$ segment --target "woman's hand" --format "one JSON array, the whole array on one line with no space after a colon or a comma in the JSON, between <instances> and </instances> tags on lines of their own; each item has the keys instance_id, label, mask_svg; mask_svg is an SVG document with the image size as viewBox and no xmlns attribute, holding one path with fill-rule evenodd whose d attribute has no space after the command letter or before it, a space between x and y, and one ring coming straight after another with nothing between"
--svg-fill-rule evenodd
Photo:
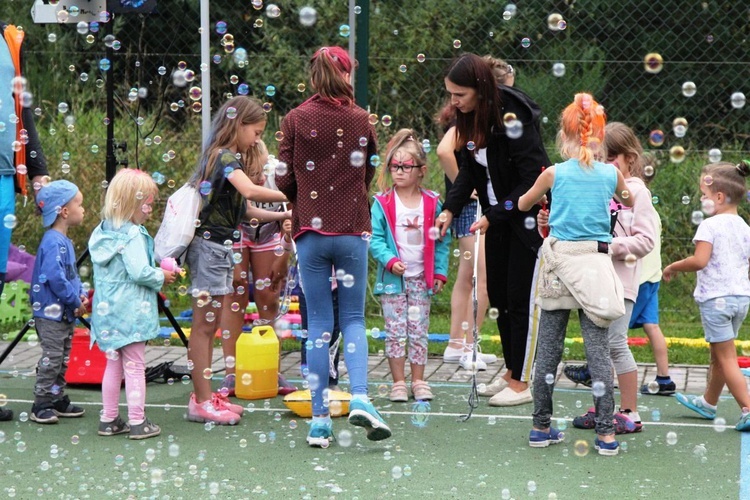
<instances>
[{"instance_id":1,"label":"woman's hand","mask_svg":"<svg viewBox=\"0 0 750 500\"><path fill-rule=\"evenodd\" d=\"M485 234L490 225L490 224L486 216L482 216L479 220L475 222L470 226L469 231L473 233L479 231L479 234Z\"/></svg>"}]
</instances>

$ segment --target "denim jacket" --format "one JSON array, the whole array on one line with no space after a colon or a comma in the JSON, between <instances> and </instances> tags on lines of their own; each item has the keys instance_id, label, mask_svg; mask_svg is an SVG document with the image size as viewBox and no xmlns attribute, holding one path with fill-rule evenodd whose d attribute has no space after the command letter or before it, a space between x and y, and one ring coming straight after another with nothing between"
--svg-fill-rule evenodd
<instances>
[{"instance_id":1,"label":"denim jacket","mask_svg":"<svg viewBox=\"0 0 750 500\"><path fill-rule=\"evenodd\" d=\"M83 293L81 281L76 268L76 256L71 240L65 235L54 229L49 229L44 234L38 249L33 272L30 296L34 317L70 323L75 321L74 310L80 306Z\"/></svg>"}]
</instances>

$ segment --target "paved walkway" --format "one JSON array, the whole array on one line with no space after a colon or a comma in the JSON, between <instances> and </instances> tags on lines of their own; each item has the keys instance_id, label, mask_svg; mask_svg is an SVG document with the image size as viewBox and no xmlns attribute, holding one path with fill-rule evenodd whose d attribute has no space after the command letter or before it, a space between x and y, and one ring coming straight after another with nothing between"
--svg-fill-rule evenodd
<instances>
[{"instance_id":1,"label":"paved walkway","mask_svg":"<svg viewBox=\"0 0 750 500\"><path fill-rule=\"evenodd\" d=\"M702 394L705 388L708 370L708 366L684 365L675 365L670 367L670 374L677 387L677 391L693 394ZM21 342L0 367L0 372L8 372L17 371L21 374L33 373L35 366L41 355L41 348L38 344L33 346L26 342ZM426 379L431 382L445 382L468 383L471 378L470 373L460 368L458 364L443 363L442 357L430 357L425 372ZM146 366L152 366L164 362L173 361L178 365L187 365L186 348L179 346L162 347L158 346L149 346L146 350ZM374 381L390 381L390 372L387 360L383 355L373 354L368 359L369 380ZM281 372L291 380L300 379L300 355L298 351L281 353ZM487 370L478 374L478 383L489 384L506 371L502 358L497 363L489 365ZM655 364L638 364L639 385L655 379L656 373ZM561 374L565 364L577 364L581 362L568 361L562 363L558 368L556 387L571 388L578 386ZM216 371L223 368L221 349L214 349L213 367ZM346 369L342 359L340 366L341 376L345 379ZM6 348L9 342L0 342L0 353Z\"/></svg>"}]
</instances>

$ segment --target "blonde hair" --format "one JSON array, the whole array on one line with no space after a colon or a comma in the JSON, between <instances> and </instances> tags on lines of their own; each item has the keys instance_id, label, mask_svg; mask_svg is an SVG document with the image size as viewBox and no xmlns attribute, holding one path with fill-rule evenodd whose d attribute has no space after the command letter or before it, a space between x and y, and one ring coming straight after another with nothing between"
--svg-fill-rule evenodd
<instances>
[{"instance_id":1,"label":"blonde hair","mask_svg":"<svg viewBox=\"0 0 750 500\"><path fill-rule=\"evenodd\" d=\"M417 139L414 130L404 128L396 132L387 144L386 151L385 164L379 174L377 185L381 192L386 191L389 187L388 173L390 172L390 167L391 161L397 151L402 151L410 155L415 160L417 167L426 166L426 155L421 143Z\"/></svg>"},{"instance_id":2,"label":"blonde hair","mask_svg":"<svg viewBox=\"0 0 750 500\"><path fill-rule=\"evenodd\" d=\"M631 128L623 123L619 122L612 122L606 125L604 142L605 156L610 157L623 154L628 162L629 172L631 176L644 179L643 169L645 164L644 152L640 142Z\"/></svg>"},{"instance_id":3,"label":"blonde hair","mask_svg":"<svg viewBox=\"0 0 750 500\"><path fill-rule=\"evenodd\" d=\"M499 58L496 58L490 55L484 55L482 58L489 66L498 84L509 86L513 86L511 81L515 76L515 72L513 67L505 61Z\"/></svg>"},{"instance_id":4,"label":"blonde hair","mask_svg":"<svg viewBox=\"0 0 750 500\"><path fill-rule=\"evenodd\" d=\"M114 229L118 229L125 223L131 221L137 212L142 210L142 206L149 198L156 199L158 192L158 187L149 174L141 170L122 168L109 183L105 197L102 213L102 219L110 221Z\"/></svg>"},{"instance_id":5,"label":"blonde hair","mask_svg":"<svg viewBox=\"0 0 750 500\"><path fill-rule=\"evenodd\" d=\"M246 96L237 96L224 103L214 116L209 134L203 147L203 151L199 161L197 170L190 180L190 184L197 187L200 182L211 178L221 149L228 149L238 144L238 136L242 125L253 125L267 122L267 116L259 100ZM240 161L245 172L249 177L248 170L249 166L259 162L261 154L260 149L251 145L246 151L239 151L241 156Z\"/></svg>"},{"instance_id":6,"label":"blonde hair","mask_svg":"<svg viewBox=\"0 0 750 500\"><path fill-rule=\"evenodd\" d=\"M726 162L722 162L705 165L702 169L702 181L712 193L723 193L727 199L727 203L737 205L741 202L746 193L746 179L750 174L750 164L746 159L738 164L734 164Z\"/></svg>"},{"instance_id":7,"label":"blonde hair","mask_svg":"<svg viewBox=\"0 0 750 500\"><path fill-rule=\"evenodd\" d=\"M579 93L574 96L574 101L564 109L561 115L560 126L557 139L557 145L562 156L566 158L577 158L582 166L590 167L597 151L598 151L604 138L605 132L606 117L603 107L596 102L591 94L585 93Z\"/></svg>"}]
</instances>

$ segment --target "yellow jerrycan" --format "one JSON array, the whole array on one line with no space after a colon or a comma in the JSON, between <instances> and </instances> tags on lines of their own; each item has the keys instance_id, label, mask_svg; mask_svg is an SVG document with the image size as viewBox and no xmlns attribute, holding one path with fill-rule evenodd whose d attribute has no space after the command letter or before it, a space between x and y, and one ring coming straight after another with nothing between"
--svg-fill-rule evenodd
<instances>
[{"instance_id":1,"label":"yellow jerrycan","mask_svg":"<svg viewBox=\"0 0 750 500\"><path fill-rule=\"evenodd\" d=\"M262 399L275 397L278 393L279 342L274 330L270 325L255 326L250 333L244 333L239 337L236 347L236 372L235 391L236 397L243 399Z\"/></svg>"}]
</instances>

